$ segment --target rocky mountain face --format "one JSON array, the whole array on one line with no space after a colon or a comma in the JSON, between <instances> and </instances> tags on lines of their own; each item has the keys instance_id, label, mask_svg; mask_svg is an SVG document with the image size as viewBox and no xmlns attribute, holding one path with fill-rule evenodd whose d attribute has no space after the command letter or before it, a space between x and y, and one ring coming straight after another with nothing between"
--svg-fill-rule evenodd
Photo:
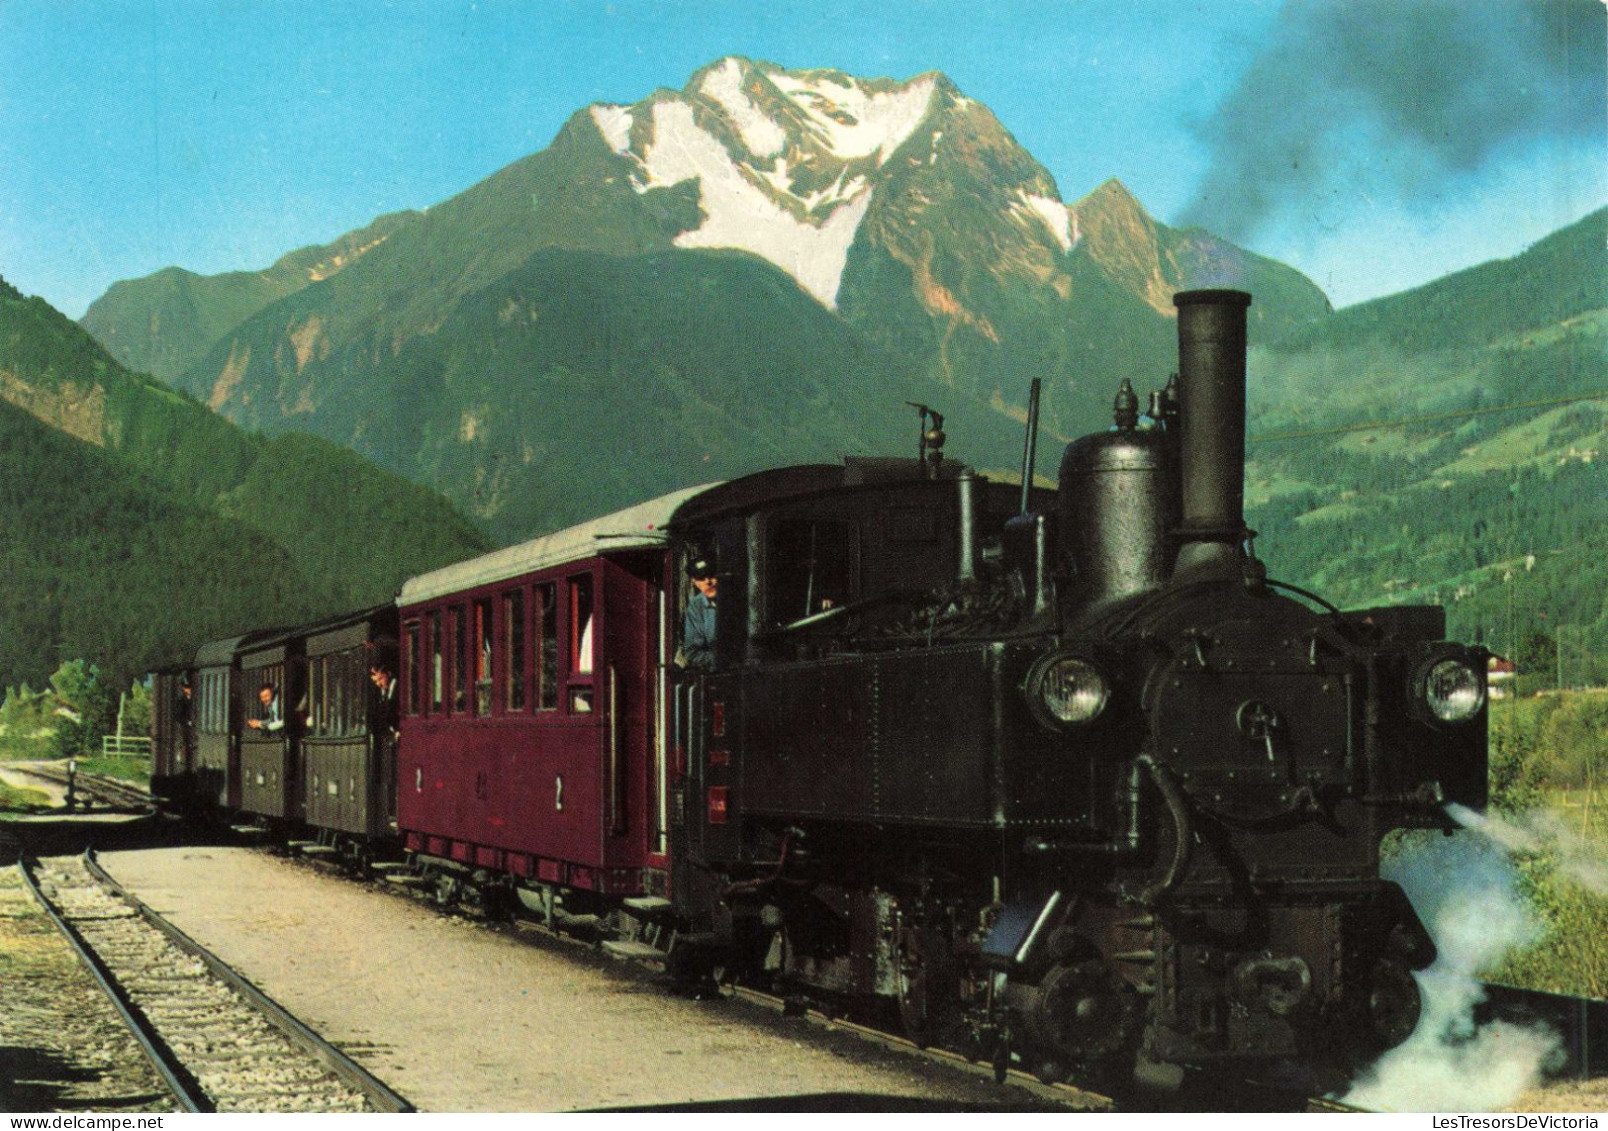
<instances>
[{"instance_id":1,"label":"rocky mountain face","mask_svg":"<svg viewBox=\"0 0 1608 1131\"><path fill-rule=\"evenodd\" d=\"M116 285L83 320L115 356L172 382L237 422L256 429L314 431L444 492L508 540L676 486L768 466L913 445L914 419L902 400L929 402L949 416L956 455L985 467L1010 467L1029 380L1045 379L1044 427L1064 436L1104 425L1117 380L1160 385L1173 365L1172 291L1204 285L1239 285L1257 293L1254 334L1268 336L1325 314L1324 295L1299 273L1201 233L1161 226L1115 181L1072 203L989 110L936 73L896 82L726 58L632 106L595 105L577 110L548 147L423 213L385 218L329 248L299 252L263 274L200 278L172 271Z\"/></svg>"}]
</instances>

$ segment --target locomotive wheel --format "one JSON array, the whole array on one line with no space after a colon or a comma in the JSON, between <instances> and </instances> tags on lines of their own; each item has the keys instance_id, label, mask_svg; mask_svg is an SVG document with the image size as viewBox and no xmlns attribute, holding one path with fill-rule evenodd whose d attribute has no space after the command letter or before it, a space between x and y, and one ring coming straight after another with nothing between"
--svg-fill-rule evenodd
<instances>
[{"instance_id":1,"label":"locomotive wheel","mask_svg":"<svg viewBox=\"0 0 1608 1131\"><path fill-rule=\"evenodd\" d=\"M1047 1045L1081 1061L1096 1061L1120 1050L1134 1033L1139 1017L1139 1002L1111 974L1103 961L1095 959L1056 968L1044 978L1037 996L1037 1008L1029 1018L1037 1034Z\"/></svg>"}]
</instances>

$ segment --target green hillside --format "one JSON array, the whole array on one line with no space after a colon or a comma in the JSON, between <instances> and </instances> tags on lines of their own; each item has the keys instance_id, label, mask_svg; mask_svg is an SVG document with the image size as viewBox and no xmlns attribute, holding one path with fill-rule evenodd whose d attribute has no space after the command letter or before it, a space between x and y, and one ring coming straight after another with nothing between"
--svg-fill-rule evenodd
<instances>
[{"instance_id":1,"label":"green hillside","mask_svg":"<svg viewBox=\"0 0 1608 1131\"><path fill-rule=\"evenodd\" d=\"M142 479L113 455L56 431L11 404L0 402L0 681L0 688L26 682L38 688L64 659L94 656L119 687L147 668L174 658L183 647L245 626L280 623L315 611L320 587L272 539L247 524L226 519Z\"/></svg>"},{"instance_id":2,"label":"green hillside","mask_svg":"<svg viewBox=\"0 0 1608 1131\"><path fill-rule=\"evenodd\" d=\"M1345 605L1377 600L1445 602L1453 635L1478 640L1509 656L1526 652L1532 635L1582 656L1582 678L1608 679L1608 371L1608 210L1544 239L1521 256L1471 269L1409 292L1340 312L1317 329L1300 329L1252 357L1252 435L1247 491L1252 518L1276 572L1320 589Z\"/></svg>"},{"instance_id":3,"label":"green hillside","mask_svg":"<svg viewBox=\"0 0 1608 1131\"><path fill-rule=\"evenodd\" d=\"M1582 314L1600 310L1608 299L1608 260L1603 239L1608 230L1608 209L1603 209L1547 237L1517 257L1478 265L1409 291L1349 307L1322 321L1294 326L1275 343L1282 353L1353 348L1365 343L1409 354L1422 354L1462 347L1485 348L1513 335L1543 327L1561 325Z\"/></svg>"},{"instance_id":4,"label":"green hillside","mask_svg":"<svg viewBox=\"0 0 1608 1131\"><path fill-rule=\"evenodd\" d=\"M382 471L353 453L316 437L287 434L272 438L249 435L182 395L121 367L78 326L38 298L26 298L0 279L0 488L5 491L0 577L0 687L26 680L37 686L65 658L84 656L121 677L171 658L209 636L388 600L406 576L471 555L488 545L477 529L436 494Z\"/></svg>"},{"instance_id":5,"label":"green hillside","mask_svg":"<svg viewBox=\"0 0 1608 1131\"><path fill-rule=\"evenodd\" d=\"M229 330L269 304L336 273L392 236L397 230L417 217L418 213L396 213L380 217L364 228L348 234L330 245L309 247L289 253L266 270L230 272L214 276L201 276L178 267L169 267L141 279L117 282L90 306L81 323L126 368L173 383Z\"/></svg>"}]
</instances>

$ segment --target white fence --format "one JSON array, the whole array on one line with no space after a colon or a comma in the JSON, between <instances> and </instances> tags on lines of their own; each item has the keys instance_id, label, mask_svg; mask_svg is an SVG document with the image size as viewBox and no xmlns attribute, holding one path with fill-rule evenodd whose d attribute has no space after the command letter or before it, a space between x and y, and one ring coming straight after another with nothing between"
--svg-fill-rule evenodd
<instances>
[{"instance_id":1,"label":"white fence","mask_svg":"<svg viewBox=\"0 0 1608 1131\"><path fill-rule=\"evenodd\" d=\"M103 735L102 756L110 757L149 758L152 748L152 739L147 736L129 736Z\"/></svg>"}]
</instances>

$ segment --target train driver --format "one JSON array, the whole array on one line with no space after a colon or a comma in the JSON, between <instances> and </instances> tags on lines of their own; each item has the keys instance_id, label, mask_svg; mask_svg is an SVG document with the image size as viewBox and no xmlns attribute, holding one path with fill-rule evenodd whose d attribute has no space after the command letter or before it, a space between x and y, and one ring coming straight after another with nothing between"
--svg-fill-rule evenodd
<instances>
[{"instance_id":1,"label":"train driver","mask_svg":"<svg viewBox=\"0 0 1608 1131\"><path fill-rule=\"evenodd\" d=\"M682 651L686 668L695 671L706 671L714 668L716 631L716 601L718 582L712 561L700 555L692 558L687 565L687 573L695 590L687 605L683 626Z\"/></svg>"}]
</instances>

